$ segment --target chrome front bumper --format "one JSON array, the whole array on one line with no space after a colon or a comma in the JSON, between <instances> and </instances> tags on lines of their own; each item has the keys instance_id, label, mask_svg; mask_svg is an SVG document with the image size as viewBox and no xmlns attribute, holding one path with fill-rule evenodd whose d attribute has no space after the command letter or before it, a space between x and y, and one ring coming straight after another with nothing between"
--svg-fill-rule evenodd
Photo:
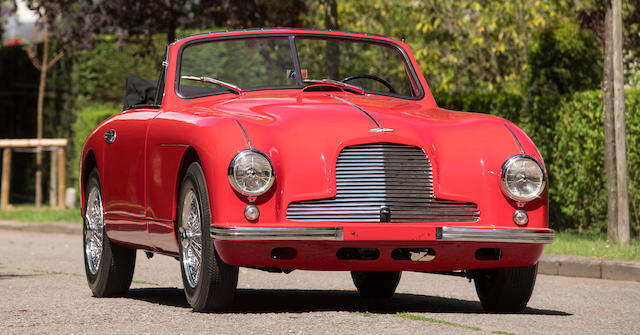
<instances>
[{"instance_id":1,"label":"chrome front bumper","mask_svg":"<svg viewBox=\"0 0 640 335\"><path fill-rule=\"evenodd\" d=\"M263 227L229 227L211 226L211 238L221 240L320 240L343 241L343 230L341 227L321 228L285 228Z\"/></svg>"},{"instance_id":2,"label":"chrome front bumper","mask_svg":"<svg viewBox=\"0 0 640 335\"><path fill-rule=\"evenodd\" d=\"M549 244L553 242L554 238L554 234L552 230L516 230L496 229L466 228L443 227L436 229L436 240L449 241L494 242L519 243L528 243Z\"/></svg>"},{"instance_id":3,"label":"chrome front bumper","mask_svg":"<svg viewBox=\"0 0 640 335\"><path fill-rule=\"evenodd\" d=\"M233 227L211 226L211 238L221 240L242 240L246 241L257 240L314 240L337 241L344 241L343 227L315 228L302 227L297 228L255 227ZM456 241L479 242L523 243L546 244L552 243L554 239L554 234L552 230L520 230L498 229L442 227L436 227L435 241Z\"/></svg>"}]
</instances>

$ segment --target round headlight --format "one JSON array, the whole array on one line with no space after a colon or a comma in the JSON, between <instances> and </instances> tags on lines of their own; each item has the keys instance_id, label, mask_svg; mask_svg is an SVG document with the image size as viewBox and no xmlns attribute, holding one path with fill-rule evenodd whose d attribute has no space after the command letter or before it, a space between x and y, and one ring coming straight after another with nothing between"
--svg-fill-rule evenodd
<instances>
[{"instance_id":1,"label":"round headlight","mask_svg":"<svg viewBox=\"0 0 640 335\"><path fill-rule=\"evenodd\" d=\"M233 158L228 169L228 178L233 188L240 193L247 196L257 196L263 194L269 190L273 183L275 178L271 162L267 155L257 150L243 150Z\"/></svg>"},{"instance_id":2,"label":"round headlight","mask_svg":"<svg viewBox=\"0 0 640 335\"><path fill-rule=\"evenodd\" d=\"M545 186L545 176L544 171L540 163L532 157L525 155L517 155L510 158L503 164L501 178L502 187L507 196L517 201L526 202L536 199L543 191Z\"/></svg>"}]
</instances>

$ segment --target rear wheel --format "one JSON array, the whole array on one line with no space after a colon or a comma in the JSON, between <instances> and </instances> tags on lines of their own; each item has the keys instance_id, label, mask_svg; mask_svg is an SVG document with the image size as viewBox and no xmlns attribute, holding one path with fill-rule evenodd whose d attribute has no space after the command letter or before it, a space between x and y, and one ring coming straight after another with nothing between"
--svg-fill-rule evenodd
<instances>
[{"instance_id":1,"label":"rear wheel","mask_svg":"<svg viewBox=\"0 0 640 335\"><path fill-rule=\"evenodd\" d=\"M513 267L475 270L472 272L474 279L476 290L482 306L484 310L489 312L508 313L520 312L524 311L533 291L537 274L537 264L525 267Z\"/></svg>"},{"instance_id":2,"label":"rear wheel","mask_svg":"<svg viewBox=\"0 0 640 335\"><path fill-rule=\"evenodd\" d=\"M401 272L397 271L351 271L351 275L354 285L355 285L360 296L364 298L379 299L387 299L392 297L399 283L401 276Z\"/></svg>"},{"instance_id":3,"label":"rear wheel","mask_svg":"<svg viewBox=\"0 0 640 335\"><path fill-rule=\"evenodd\" d=\"M130 286L135 268L136 250L120 247L111 242L106 233L104 221L104 215L99 176L96 168L90 174L85 190L85 209L83 227L83 242L85 271L89 286L94 296L101 297L119 296L127 292Z\"/></svg>"},{"instance_id":4,"label":"rear wheel","mask_svg":"<svg viewBox=\"0 0 640 335\"><path fill-rule=\"evenodd\" d=\"M211 214L207 189L202 169L198 163L192 163L189 167L181 185L178 207L178 239L180 251L180 262L184 289L187 300L195 311L219 311L230 305L233 300L237 284L238 272L238 267L224 263L216 251L210 235Z\"/></svg>"}]
</instances>

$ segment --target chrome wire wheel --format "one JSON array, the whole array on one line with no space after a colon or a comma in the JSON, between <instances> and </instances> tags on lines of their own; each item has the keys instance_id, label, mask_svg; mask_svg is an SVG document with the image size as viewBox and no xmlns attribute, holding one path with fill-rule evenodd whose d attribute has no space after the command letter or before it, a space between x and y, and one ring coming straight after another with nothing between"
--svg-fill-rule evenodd
<instances>
[{"instance_id":1,"label":"chrome wire wheel","mask_svg":"<svg viewBox=\"0 0 640 335\"><path fill-rule=\"evenodd\" d=\"M92 275L96 275L99 269L103 253L104 233L104 218L102 200L99 188L95 187L91 189L91 190L87 198L87 205L85 215L85 248L86 260L89 271Z\"/></svg>"},{"instance_id":2,"label":"chrome wire wheel","mask_svg":"<svg viewBox=\"0 0 640 335\"><path fill-rule=\"evenodd\" d=\"M188 284L194 289L197 285L200 277L202 260L202 236L201 229L202 221L200 205L194 189L190 189L184 198L181 216L181 226L179 230L181 239L183 267Z\"/></svg>"}]
</instances>

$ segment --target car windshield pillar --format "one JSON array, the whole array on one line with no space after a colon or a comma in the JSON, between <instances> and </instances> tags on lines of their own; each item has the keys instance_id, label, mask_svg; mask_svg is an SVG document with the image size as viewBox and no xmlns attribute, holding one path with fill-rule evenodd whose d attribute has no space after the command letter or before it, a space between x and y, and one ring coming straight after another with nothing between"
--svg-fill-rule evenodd
<instances>
[{"instance_id":1,"label":"car windshield pillar","mask_svg":"<svg viewBox=\"0 0 640 335\"><path fill-rule=\"evenodd\" d=\"M295 74L295 78L296 82L299 87L303 87L304 86L303 82L302 73L299 60L297 49L295 41L295 36L293 35L289 35L289 40L291 51L294 67Z\"/></svg>"}]
</instances>

